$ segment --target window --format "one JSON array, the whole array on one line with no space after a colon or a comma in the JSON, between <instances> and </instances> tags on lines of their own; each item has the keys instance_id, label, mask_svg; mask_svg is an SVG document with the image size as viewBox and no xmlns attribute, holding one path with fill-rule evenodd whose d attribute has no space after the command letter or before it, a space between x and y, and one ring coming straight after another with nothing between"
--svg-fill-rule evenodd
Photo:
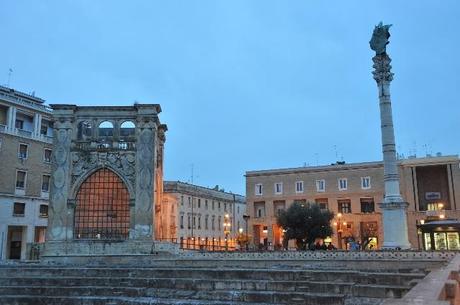
<instances>
[{"instance_id":1,"label":"window","mask_svg":"<svg viewBox=\"0 0 460 305\"><path fill-rule=\"evenodd\" d=\"M317 198L316 200L315 198L315 203L318 204L321 210L327 210L328 208L328 198Z\"/></svg>"},{"instance_id":2,"label":"window","mask_svg":"<svg viewBox=\"0 0 460 305\"><path fill-rule=\"evenodd\" d=\"M23 217L25 213L25 203L15 202L14 201L13 212L13 216L19 217Z\"/></svg>"},{"instance_id":3,"label":"window","mask_svg":"<svg viewBox=\"0 0 460 305\"><path fill-rule=\"evenodd\" d=\"M44 162L49 163L51 162L52 150L50 149L44 149Z\"/></svg>"},{"instance_id":4,"label":"window","mask_svg":"<svg viewBox=\"0 0 460 305\"><path fill-rule=\"evenodd\" d=\"M372 198L362 198L360 199L361 207L361 213L371 213L375 212L375 208L374 199Z\"/></svg>"},{"instance_id":5,"label":"window","mask_svg":"<svg viewBox=\"0 0 460 305\"><path fill-rule=\"evenodd\" d=\"M196 227L196 218L197 217L193 216L193 223L192 224L194 230Z\"/></svg>"},{"instance_id":6,"label":"window","mask_svg":"<svg viewBox=\"0 0 460 305\"><path fill-rule=\"evenodd\" d=\"M181 199L181 206L185 205L184 204L184 197L182 194Z\"/></svg>"},{"instance_id":7,"label":"window","mask_svg":"<svg viewBox=\"0 0 460 305\"><path fill-rule=\"evenodd\" d=\"M364 189L369 189L371 188L370 177L361 177L361 188Z\"/></svg>"},{"instance_id":8,"label":"window","mask_svg":"<svg viewBox=\"0 0 460 305\"><path fill-rule=\"evenodd\" d=\"M283 184L279 182L280 183L275 183L275 194L282 194L283 190Z\"/></svg>"},{"instance_id":9,"label":"window","mask_svg":"<svg viewBox=\"0 0 460 305\"><path fill-rule=\"evenodd\" d=\"M201 206L201 199L198 199L198 208L202 207Z\"/></svg>"},{"instance_id":10,"label":"window","mask_svg":"<svg viewBox=\"0 0 460 305\"><path fill-rule=\"evenodd\" d=\"M188 216L187 221L187 225L188 229L191 229L191 216Z\"/></svg>"},{"instance_id":11,"label":"window","mask_svg":"<svg viewBox=\"0 0 460 305\"><path fill-rule=\"evenodd\" d=\"M212 201L212 210L216 209L215 208L215 203L216 202Z\"/></svg>"},{"instance_id":12,"label":"window","mask_svg":"<svg viewBox=\"0 0 460 305\"><path fill-rule=\"evenodd\" d=\"M255 187L255 195L262 195L263 193L263 185L261 184L256 184Z\"/></svg>"},{"instance_id":13,"label":"window","mask_svg":"<svg viewBox=\"0 0 460 305\"><path fill-rule=\"evenodd\" d=\"M205 217L205 229L208 230L208 225L209 217L207 214Z\"/></svg>"},{"instance_id":14,"label":"window","mask_svg":"<svg viewBox=\"0 0 460 305\"><path fill-rule=\"evenodd\" d=\"M237 208L237 213L240 213L240 209L238 205Z\"/></svg>"},{"instance_id":15,"label":"window","mask_svg":"<svg viewBox=\"0 0 460 305\"><path fill-rule=\"evenodd\" d=\"M339 178L338 181L338 186L339 190L347 190L347 178Z\"/></svg>"},{"instance_id":16,"label":"window","mask_svg":"<svg viewBox=\"0 0 460 305\"><path fill-rule=\"evenodd\" d=\"M205 208L208 209L208 200L205 200Z\"/></svg>"},{"instance_id":17,"label":"window","mask_svg":"<svg viewBox=\"0 0 460 305\"><path fill-rule=\"evenodd\" d=\"M218 202L218 207L219 211L221 208L221 204L222 203Z\"/></svg>"},{"instance_id":18,"label":"window","mask_svg":"<svg viewBox=\"0 0 460 305\"><path fill-rule=\"evenodd\" d=\"M184 217L182 214L180 217L180 228L183 229L184 227Z\"/></svg>"},{"instance_id":19,"label":"window","mask_svg":"<svg viewBox=\"0 0 460 305\"><path fill-rule=\"evenodd\" d=\"M26 184L26 172L24 171L17 171L16 180L16 188L20 189L24 189Z\"/></svg>"},{"instance_id":20,"label":"window","mask_svg":"<svg viewBox=\"0 0 460 305\"><path fill-rule=\"evenodd\" d=\"M44 192L49 192L50 184L50 176L48 175L43 175L42 178L42 186L41 190Z\"/></svg>"},{"instance_id":21,"label":"window","mask_svg":"<svg viewBox=\"0 0 460 305\"><path fill-rule=\"evenodd\" d=\"M260 201L262 202L254 202L254 214L256 218L264 217L265 215L265 201Z\"/></svg>"},{"instance_id":22,"label":"window","mask_svg":"<svg viewBox=\"0 0 460 305\"><path fill-rule=\"evenodd\" d=\"M26 144L19 144L18 157L18 158L23 159L27 159L28 153L28 145Z\"/></svg>"},{"instance_id":23,"label":"window","mask_svg":"<svg viewBox=\"0 0 460 305\"><path fill-rule=\"evenodd\" d=\"M317 192L325 192L325 186L326 188L325 181L324 179L320 180L316 180L316 186Z\"/></svg>"},{"instance_id":24,"label":"window","mask_svg":"<svg viewBox=\"0 0 460 305\"><path fill-rule=\"evenodd\" d=\"M221 216L219 216L218 219L218 230L221 230L221 224L222 226L221 221Z\"/></svg>"},{"instance_id":25,"label":"window","mask_svg":"<svg viewBox=\"0 0 460 305\"><path fill-rule=\"evenodd\" d=\"M124 121L120 126L120 136L133 136L135 133L135 124L131 121Z\"/></svg>"},{"instance_id":26,"label":"window","mask_svg":"<svg viewBox=\"0 0 460 305\"><path fill-rule=\"evenodd\" d=\"M227 203L224 203L224 211L227 212Z\"/></svg>"},{"instance_id":27,"label":"window","mask_svg":"<svg viewBox=\"0 0 460 305\"><path fill-rule=\"evenodd\" d=\"M199 216L198 219L198 229L201 229L201 216Z\"/></svg>"},{"instance_id":28,"label":"window","mask_svg":"<svg viewBox=\"0 0 460 305\"><path fill-rule=\"evenodd\" d=\"M19 119L16 119L15 124L15 128L22 129L24 128L24 121Z\"/></svg>"},{"instance_id":29,"label":"window","mask_svg":"<svg viewBox=\"0 0 460 305\"><path fill-rule=\"evenodd\" d=\"M48 127L47 125L43 124L42 123L40 130L40 134L43 135L47 135Z\"/></svg>"},{"instance_id":30,"label":"window","mask_svg":"<svg viewBox=\"0 0 460 305\"><path fill-rule=\"evenodd\" d=\"M304 191L304 185L303 181L297 181L295 185L296 191L296 193L303 193Z\"/></svg>"},{"instance_id":31,"label":"window","mask_svg":"<svg viewBox=\"0 0 460 305\"><path fill-rule=\"evenodd\" d=\"M343 214L347 214L351 213L351 204L350 200L338 200L338 208L339 212Z\"/></svg>"},{"instance_id":32,"label":"window","mask_svg":"<svg viewBox=\"0 0 460 305\"><path fill-rule=\"evenodd\" d=\"M273 202L274 208L274 212L275 216L279 216L285 210L286 206L285 201L283 200L276 200Z\"/></svg>"},{"instance_id":33,"label":"window","mask_svg":"<svg viewBox=\"0 0 460 305\"><path fill-rule=\"evenodd\" d=\"M114 124L108 121L104 121L99 124L98 131L100 137L106 137L113 136Z\"/></svg>"},{"instance_id":34,"label":"window","mask_svg":"<svg viewBox=\"0 0 460 305\"><path fill-rule=\"evenodd\" d=\"M188 197L188 205L190 209L191 206L191 197Z\"/></svg>"},{"instance_id":35,"label":"window","mask_svg":"<svg viewBox=\"0 0 460 305\"><path fill-rule=\"evenodd\" d=\"M212 219L212 221L211 226L212 224L212 229L214 232L215 228L215 217L213 214Z\"/></svg>"},{"instance_id":36,"label":"window","mask_svg":"<svg viewBox=\"0 0 460 305\"><path fill-rule=\"evenodd\" d=\"M42 204L41 206L40 204L39 211L39 216L44 218L48 217L48 205L46 205Z\"/></svg>"}]
</instances>

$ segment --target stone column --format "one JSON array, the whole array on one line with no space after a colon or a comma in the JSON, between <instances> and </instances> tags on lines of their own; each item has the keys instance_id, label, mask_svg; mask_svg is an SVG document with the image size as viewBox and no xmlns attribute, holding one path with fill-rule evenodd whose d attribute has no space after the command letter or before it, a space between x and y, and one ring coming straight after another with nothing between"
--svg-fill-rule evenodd
<instances>
[{"instance_id":1,"label":"stone column","mask_svg":"<svg viewBox=\"0 0 460 305\"><path fill-rule=\"evenodd\" d=\"M72 133L73 131L71 117L62 117L55 113L56 120L54 124L53 147L54 145L52 163L53 169L52 182L50 192L49 214L48 218L47 241L63 241L73 239L73 221L72 208L68 208L68 196L71 182L70 175L71 160L70 159L70 149Z\"/></svg>"},{"instance_id":2,"label":"stone column","mask_svg":"<svg viewBox=\"0 0 460 305\"><path fill-rule=\"evenodd\" d=\"M7 116L7 130L9 130L9 132L14 132L15 130L16 112L16 107L12 106L11 105L8 109Z\"/></svg>"},{"instance_id":3,"label":"stone column","mask_svg":"<svg viewBox=\"0 0 460 305\"><path fill-rule=\"evenodd\" d=\"M382 210L384 237L383 248L392 249L400 248L405 249L411 248L408 239L406 209L408 205L403 199L400 193L400 183L396 153L390 94L390 83L393 79L393 74L391 71L390 58L384 48L384 52L378 52L373 58L374 66L373 76L377 83L379 96L381 127L381 133L384 168L384 199L380 206Z\"/></svg>"},{"instance_id":4,"label":"stone column","mask_svg":"<svg viewBox=\"0 0 460 305\"><path fill-rule=\"evenodd\" d=\"M140 115L137 120L136 137L137 135L136 172L136 194L133 229L130 238L135 239L147 239L152 240L154 236L153 230L154 226L154 198L153 194L154 186L154 174L155 142L156 124L151 116ZM143 107L137 110L142 113Z\"/></svg>"},{"instance_id":5,"label":"stone column","mask_svg":"<svg viewBox=\"0 0 460 305\"><path fill-rule=\"evenodd\" d=\"M42 119L42 115L38 113L35 113L33 121L34 125L34 130L33 132L34 136L39 137L40 137L41 127Z\"/></svg>"}]
</instances>

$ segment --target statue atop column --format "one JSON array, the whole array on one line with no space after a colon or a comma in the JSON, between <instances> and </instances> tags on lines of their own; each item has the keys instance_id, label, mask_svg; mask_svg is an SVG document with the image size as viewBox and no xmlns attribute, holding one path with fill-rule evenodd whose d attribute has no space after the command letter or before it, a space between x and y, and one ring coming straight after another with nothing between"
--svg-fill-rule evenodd
<instances>
[{"instance_id":1,"label":"statue atop column","mask_svg":"<svg viewBox=\"0 0 460 305\"><path fill-rule=\"evenodd\" d=\"M381 21L377 26L375 26L372 37L369 43L372 50L376 51L376 55L380 55L386 53L386 45L389 44L389 37L391 36L389 32L389 28L393 25L390 24L388 25L384 25Z\"/></svg>"},{"instance_id":2,"label":"statue atop column","mask_svg":"<svg viewBox=\"0 0 460 305\"><path fill-rule=\"evenodd\" d=\"M383 25L381 21L374 29L370 42L370 47L376 54L372 59L374 63L373 77L377 83L380 109L381 131L384 171L384 187L385 191L383 201L380 205L382 212L384 236L383 248L392 249L405 249L410 248L410 244L408 240L406 212L407 204L403 199L400 192L400 182L397 158L392 114L390 90L390 84L393 79L393 74L391 71L391 59L385 50L390 36L389 29L392 25Z\"/></svg>"}]
</instances>

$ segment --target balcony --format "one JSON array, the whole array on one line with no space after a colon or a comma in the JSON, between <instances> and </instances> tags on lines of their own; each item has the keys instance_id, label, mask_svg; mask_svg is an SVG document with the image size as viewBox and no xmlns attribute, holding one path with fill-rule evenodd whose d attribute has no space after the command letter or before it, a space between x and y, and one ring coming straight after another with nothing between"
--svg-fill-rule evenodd
<instances>
[{"instance_id":1,"label":"balcony","mask_svg":"<svg viewBox=\"0 0 460 305\"><path fill-rule=\"evenodd\" d=\"M9 135L17 136L34 140L45 142L51 144L52 144L53 140L54 139L50 136L42 135L38 135L33 132L33 131L15 128L11 129L6 126L7 125L1 125L0 123L0 133L11 134Z\"/></svg>"}]
</instances>

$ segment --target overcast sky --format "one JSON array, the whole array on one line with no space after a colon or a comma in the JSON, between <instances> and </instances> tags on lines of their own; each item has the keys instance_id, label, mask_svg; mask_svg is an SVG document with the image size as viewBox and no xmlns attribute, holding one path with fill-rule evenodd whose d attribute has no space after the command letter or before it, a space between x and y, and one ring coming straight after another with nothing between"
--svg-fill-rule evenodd
<instances>
[{"instance_id":1,"label":"overcast sky","mask_svg":"<svg viewBox=\"0 0 460 305\"><path fill-rule=\"evenodd\" d=\"M374 25L381 21L392 23L390 44L387 49L392 59L394 78L391 89L397 147L401 154L423 156L427 153L459 154L460 150L460 61L459 57L460 5L459 0L427 1L305 1L232 0L136 1L45 1L0 0L0 84L7 84L9 68L13 69L9 87L35 94L50 103L74 103L78 105L130 105L134 102L162 104L161 121L168 125L165 159L165 179L190 181L193 163L195 183L211 187L218 184L226 190L245 194L244 171L333 163L338 159L350 162L382 160L377 89L371 74L373 54L368 44Z\"/></svg>"}]
</instances>

